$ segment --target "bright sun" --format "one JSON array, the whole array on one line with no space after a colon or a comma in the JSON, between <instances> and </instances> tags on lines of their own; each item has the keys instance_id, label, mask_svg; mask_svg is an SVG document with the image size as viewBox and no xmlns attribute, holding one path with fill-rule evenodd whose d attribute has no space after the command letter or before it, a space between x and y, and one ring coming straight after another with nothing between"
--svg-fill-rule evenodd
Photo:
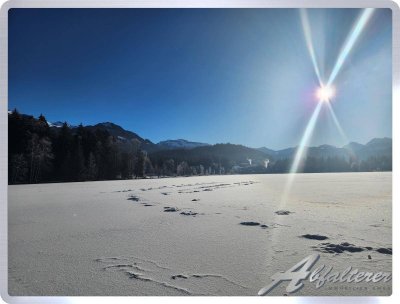
<instances>
[{"instance_id":1,"label":"bright sun","mask_svg":"<svg viewBox=\"0 0 400 304\"><path fill-rule=\"evenodd\" d=\"M333 96L334 98L335 91L333 87L331 86L323 86L319 87L316 93L316 96L320 102L328 102L330 101Z\"/></svg>"}]
</instances>

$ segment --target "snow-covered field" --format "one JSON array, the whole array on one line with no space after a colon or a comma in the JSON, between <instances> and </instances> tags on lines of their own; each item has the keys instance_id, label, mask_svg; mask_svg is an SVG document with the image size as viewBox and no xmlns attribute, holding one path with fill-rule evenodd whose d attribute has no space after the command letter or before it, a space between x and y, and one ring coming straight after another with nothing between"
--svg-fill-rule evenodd
<instances>
[{"instance_id":1,"label":"snow-covered field","mask_svg":"<svg viewBox=\"0 0 400 304\"><path fill-rule=\"evenodd\" d=\"M270 276L279 271L285 271L312 253L319 253L321 257L314 269L323 264L333 267L335 271L344 271L348 266L370 272L392 272L392 255L387 253L391 246L392 212L391 203L392 173L340 173L336 174L298 174L286 204L281 203L287 175L249 175L167 178L161 179L9 186L9 295L256 295L259 290L271 282ZM327 283L319 289L307 280L304 287L293 295L391 295L391 283ZM283 282L269 294L282 295L286 293L287 282ZM307 234L328 237L324 240L301 237ZM256 222L251 225L242 225L241 222Z\"/></svg>"}]
</instances>

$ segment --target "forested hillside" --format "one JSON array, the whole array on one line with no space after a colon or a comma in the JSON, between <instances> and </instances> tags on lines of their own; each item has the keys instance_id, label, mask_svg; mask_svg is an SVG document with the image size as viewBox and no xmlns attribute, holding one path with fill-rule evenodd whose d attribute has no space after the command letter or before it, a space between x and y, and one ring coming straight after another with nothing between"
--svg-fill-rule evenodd
<instances>
[{"instance_id":1,"label":"forested hillside","mask_svg":"<svg viewBox=\"0 0 400 304\"><path fill-rule=\"evenodd\" d=\"M66 123L49 124L43 114L37 118L14 111L8 114L9 139L8 160L9 184L25 183L64 182L122 179L142 178L148 176L163 177L161 176L228 174L288 173L295 152L294 148L276 151L265 148L255 149L241 145L225 144L207 145L184 140L172 141L173 145L162 143L156 144L112 123L102 123L92 126L71 126ZM392 171L391 139L372 139L366 146L353 143L348 147L340 148L329 146L312 147L299 172L338 172L361 171Z\"/></svg>"}]
</instances>

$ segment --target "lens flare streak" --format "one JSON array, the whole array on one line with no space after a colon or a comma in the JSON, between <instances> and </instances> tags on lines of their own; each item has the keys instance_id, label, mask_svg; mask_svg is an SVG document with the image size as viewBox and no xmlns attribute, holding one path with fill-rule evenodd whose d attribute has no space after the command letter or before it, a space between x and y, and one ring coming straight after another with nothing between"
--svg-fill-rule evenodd
<instances>
[{"instance_id":1,"label":"lens flare streak","mask_svg":"<svg viewBox=\"0 0 400 304\"><path fill-rule=\"evenodd\" d=\"M356 42L366 25L370 19L374 11L374 8L366 8L362 13L353 27L344 44L330 76L327 85L331 85L336 78L346 59Z\"/></svg>"},{"instance_id":2,"label":"lens flare streak","mask_svg":"<svg viewBox=\"0 0 400 304\"><path fill-rule=\"evenodd\" d=\"M320 72L318 66L314 49L311 32L308 16L307 11L306 9L300 9L300 14L302 26L306 42L307 47L311 58L314 69L320 85L322 86L322 80Z\"/></svg>"},{"instance_id":3,"label":"lens flare streak","mask_svg":"<svg viewBox=\"0 0 400 304\"><path fill-rule=\"evenodd\" d=\"M285 205L289 194L291 190L295 176L299 169L301 162L304 158L307 147L311 139L320 112L322 107L323 103L318 103L307 125L298 147L290 170L288 176L281 200L281 206Z\"/></svg>"},{"instance_id":4,"label":"lens flare streak","mask_svg":"<svg viewBox=\"0 0 400 304\"><path fill-rule=\"evenodd\" d=\"M302 159L307 146L308 145L310 141L320 112L322 107L322 103L318 103L307 125L297 150L296 153L293 163L290 170L290 173L295 173L298 171L300 163Z\"/></svg>"},{"instance_id":5,"label":"lens flare streak","mask_svg":"<svg viewBox=\"0 0 400 304\"><path fill-rule=\"evenodd\" d=\"M327 105L328 105L329 112L333 120L335 125L343 139L344 143L348 143L349 142L348 138L343 129L330 103L328 101Z\"/></svg>"}]
</instances>

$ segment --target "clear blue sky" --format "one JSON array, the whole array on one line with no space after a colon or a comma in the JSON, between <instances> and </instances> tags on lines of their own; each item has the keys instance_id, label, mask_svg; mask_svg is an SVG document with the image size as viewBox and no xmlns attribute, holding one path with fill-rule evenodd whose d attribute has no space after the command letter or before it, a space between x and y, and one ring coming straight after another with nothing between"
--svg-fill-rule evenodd
<instances>
[{"instance_id":1,"label":"clear blue sky","mask_svg":"<svg viewBox=\"0 0 400 304\"><path fill-rule=\"evenodd\" d=\"M153 141L181 138L210 143L230 142L255 147L265 146L276 149L297 145L316 102L314 95L317 82L305 41L298 9L12 9L9 14L9 108L37 116L42 112L49 121L67 121L72 124L94 124L99 122L110 121ZM349 140L364 143L374 137L391 136L391 81L392 48L391 10L381 9L376 11L343 66L335 82L337 94L332 106ZM312 33L318 60L326 77L330 73L345 39L361 10L355 9L311 9L309 14ZM326 144L343 145L343 141L327 111L322 111L311 145Z\"/></svg>"}]
</instances>

